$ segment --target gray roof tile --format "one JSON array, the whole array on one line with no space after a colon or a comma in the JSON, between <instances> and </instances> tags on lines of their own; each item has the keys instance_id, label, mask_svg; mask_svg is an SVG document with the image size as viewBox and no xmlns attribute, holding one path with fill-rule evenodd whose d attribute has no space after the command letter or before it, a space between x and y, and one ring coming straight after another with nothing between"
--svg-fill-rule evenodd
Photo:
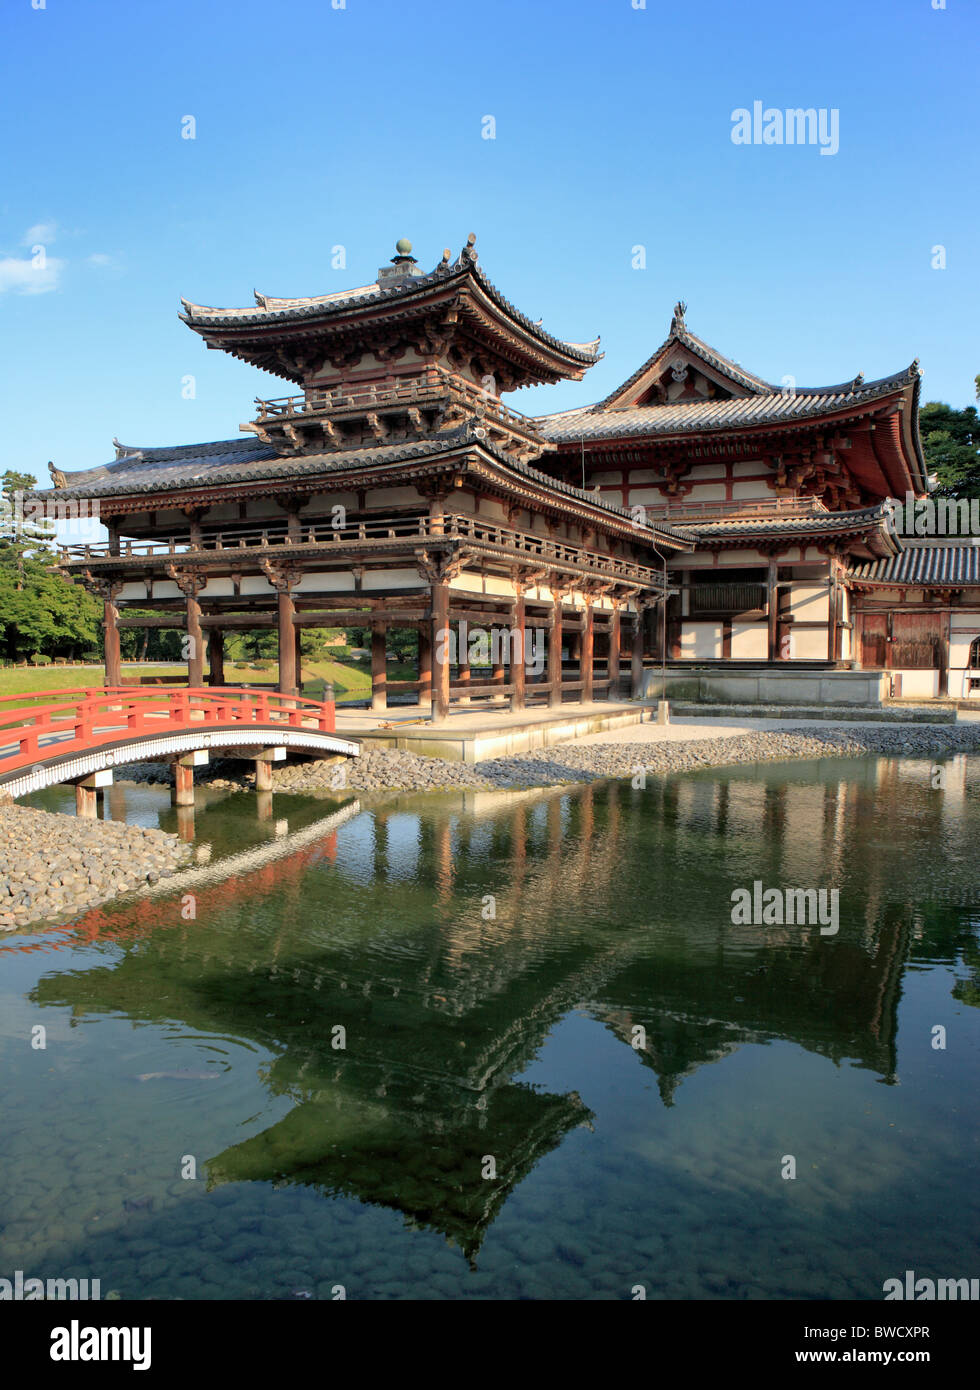
<instances>
[{"instance_id":1,"label":"gray roof tile","mask_svg":"<svg viewBox=\"0 0 980 1390\"><path fill-rule=\"evenodd\" d=\"M877 584L939 586L980 585L980 546L920 546L907 543L907 548L896 556L851 567L848 574L855 580Z\"/></svg>"}]
</instances>

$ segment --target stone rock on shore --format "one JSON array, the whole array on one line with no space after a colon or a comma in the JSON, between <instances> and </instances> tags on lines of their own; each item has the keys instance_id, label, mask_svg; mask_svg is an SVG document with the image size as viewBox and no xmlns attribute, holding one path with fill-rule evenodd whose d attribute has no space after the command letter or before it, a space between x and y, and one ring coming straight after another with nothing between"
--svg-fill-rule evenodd
<instances>
[{"instance_id":1,"label":"stone rock on shore","mask_svg":"<svg viewBox=\"0 0 980 1390\"><path fill-rule=\"evenodd\" d=\"M855 726L851 728L810 727L784 731L749 730L742 734L680 741L562 745L478 763L475 770L497 787L530 787L631 777L640 767L650 774L668 774L714 767L842 756L948 756L958 753L980 751L980 724L958 725Z\"/></svg>"},{"instance_id":2,"label":"stone rock on shore","mask_svg":"<svg viewBox=\"0 0 980 1390\"><path fill-rule=\"evenodd\" d=\"M8 802L0 805L0 931L8 931L39 921L66 918L89 907L175 873L189 855L191 848L165 832L116 822L84 819L42 811Z\"/></svg>"}]
</instances>

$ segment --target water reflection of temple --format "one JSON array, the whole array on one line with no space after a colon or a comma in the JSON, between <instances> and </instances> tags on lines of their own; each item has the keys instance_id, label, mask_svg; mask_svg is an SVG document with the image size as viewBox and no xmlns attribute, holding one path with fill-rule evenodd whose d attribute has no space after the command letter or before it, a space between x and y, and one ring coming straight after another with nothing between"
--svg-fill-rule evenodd
<instances>
[{"instance_id":1,"label":"water reflection of temple","mask_svg":"<svg viewBox=\"0 0 980 1390\"><path fill-rule=\"evenodd\" d=\"M937 819L951 843L973 833L962 776L938 796L917 764L830 764L821 769L742 770L663 781L517 794L468 794L440 805L407 796L336 824L318 839L315 815L303 829L307 843L255 872L215 879L194 922L184 922L165 898L146 909L135 950L130 909L105 909L79 927L92 940L114 941L123 954L100 967L45 977L37 988L38 1003L71 1006L77 1025L92 1011L157 1023L178 1018L191 1032L242 1037L269 1056L260 1079L268 1094L294 1102L284 1119L213 1157L208 1166L211 1184L250 1179L300 1184L381 1204L450 1236L471 1257L511 1191L573 1128L589 1121L588 1095L548 1093L519 1080L556 1024L575 1008L601 1021L654 1074L664 1103L676 1103L684 1076L744 1044L780 1040L894 1079L900 976L930 887L902 873L908 825ZM732 926L731 887L756 878L778 885L834 884L841 892L841 933L831 940L814 928ZM645 1029L645 1047L632 1049L634 1025ZM850 854L868 839L881 853ZM486 1157L495 1159L496 1178L483 1177Z\"/></svg>"}]
</instances>

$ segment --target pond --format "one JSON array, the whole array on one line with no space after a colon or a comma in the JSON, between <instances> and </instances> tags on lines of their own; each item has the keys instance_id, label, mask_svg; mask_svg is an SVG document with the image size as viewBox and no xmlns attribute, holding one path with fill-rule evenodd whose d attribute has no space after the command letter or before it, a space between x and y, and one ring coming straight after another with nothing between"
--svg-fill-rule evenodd
<instances>
[{"instance_id":1,"label":"pond","mask_svg":"<svg viewBox=\"0 0 980 1390\"><path fill-rule=\"evenodd\" d=\"M146 897L115 903L66 923L0 938L0 1277L89 1277L125 1298L531 1298L879 1299L893 1276L976 1277L980 1192L976 1100L980 1078L980 760L958 756L943 763L870 759L717 770L680 777L537 791L395 797L378 803L209 791L179 829L195 843L194 867ZM838 927L733 920L733 893L756 885L836 891ZM171 830L179 824L163 789L117 784L106 813ZM59 809L71 793L55 788L33 803Z\"/></svg>"}]
</instances>

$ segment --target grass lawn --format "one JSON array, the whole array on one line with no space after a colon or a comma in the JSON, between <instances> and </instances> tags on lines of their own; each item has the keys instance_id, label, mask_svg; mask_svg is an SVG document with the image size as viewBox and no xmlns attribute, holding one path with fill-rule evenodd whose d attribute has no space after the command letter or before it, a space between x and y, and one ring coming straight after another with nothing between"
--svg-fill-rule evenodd
<instances>
[{"instance_id":1,"label":"grass lawn","mask_svg":"<svg viewBox=\"0 0 980 1390\"><path fill-rule=\"evenodd\" d=\"M9 667L0 668L0 696L22 696L28 698L42 692L86 687L99 688L103 682L103 667L89 666ZM312 699L322 698L323 683L333 682L337 700L369 698L371 689L370 661L344 663L328 660L303 662L303 693ZM226 662L225 679L228 685L277 685L278 671L276 664L265 670L253 670L249 666ZM145 666L123 663L123 678L138 676L178 680L186 675L186 666ZM388 675L390 680L410 680L416 678L412 664L388 662Z\"/></svg>"}]
</instances>

